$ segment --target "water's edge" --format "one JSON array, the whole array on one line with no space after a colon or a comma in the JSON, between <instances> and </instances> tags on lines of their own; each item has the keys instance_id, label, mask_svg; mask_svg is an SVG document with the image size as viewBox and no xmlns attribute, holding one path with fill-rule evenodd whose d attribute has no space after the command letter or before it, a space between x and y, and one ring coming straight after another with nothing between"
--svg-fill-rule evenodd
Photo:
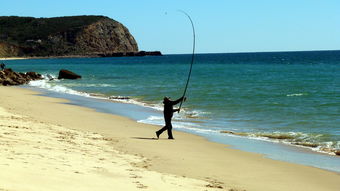
<instances>
[{"instance_id":1,"label":"water's edge","mask_svg":"<svg viewBox=\"0 0 340 191\"><path fill-rule=\"evenodd\" d=\"M340 157L314 152L306 148L287 145L280 143L271 142L264 140L248 139L250 138L228 134L218 133L220 134L213 134L208 131L197 131L197 129L185 128L178 128L174 123L174 128L175 130L189 133L201 136L205 138L209 141L229 145L233 148L249 152L259 153L268 158L315 167L339 173L340 171ZM96 111L127 117L138 122L147 123L146 119L150 116L155 116L162 117L162 112L154 109L131 103L121 103L99 98L81 96L56 92L40 88L29 86L22 86L22 88L28 89L39 92L43 96L66 99L71 102L66 104L81 106L97 110Z\"/></svg>"}]
</instances>

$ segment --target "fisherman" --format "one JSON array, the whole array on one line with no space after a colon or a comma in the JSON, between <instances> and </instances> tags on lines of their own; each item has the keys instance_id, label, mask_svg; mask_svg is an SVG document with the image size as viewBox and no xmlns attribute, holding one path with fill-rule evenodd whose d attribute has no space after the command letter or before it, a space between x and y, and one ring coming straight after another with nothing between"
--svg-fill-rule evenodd
<instances>
[{"instance_id":1,"label":"fisherman","mask_svg":"<svg viewBox=\"0 0 340 191\"><path fill-rule=\"evenodd\" d=\"M5 69L5 64L3 62L0 64L1 70L3 70Z\"/></svg>"},{"instance_id":2,"label":"fisherman","mask_svg":"<svg viewBox=\"0 0 340 191\"><path fill-rule=\"evenodd\" d=\"M183 96L177 100L174 101L170 100L170 97L164 97L163 101L164 107L164 111L163 111L165 123L165 126L156 132L157 139L166 129L168 134L168 139L174 139L172 133L172 126L171 122L173 115L174 112L178 112L181 110L179 109L173 109L173 106L181 102L186 100L186 97Z\"/></svg>"}]
</instances>

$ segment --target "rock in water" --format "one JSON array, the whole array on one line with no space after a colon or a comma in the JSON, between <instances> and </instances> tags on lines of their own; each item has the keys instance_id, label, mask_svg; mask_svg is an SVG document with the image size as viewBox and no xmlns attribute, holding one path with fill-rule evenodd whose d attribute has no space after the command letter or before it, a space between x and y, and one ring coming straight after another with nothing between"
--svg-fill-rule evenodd
<instances>
[{"instance_id":1,"label":"rock in water","mask_svg":"<svg viewBox=\"0 0 340 191\"><path fill-rule=\"evenodd\" d=\"M340 156L340 150L336 150L338 151L335 151L335 154L339 156Z\"/></svg>"},{"instance_id":2,"label":"rock in water","mask_svg":"<svg viewBox=\"0 0 340 191\"><path fill-rule=\"evenodd\" d=\"M27 72L26 75L26 77L32 80L38 79L42 79L42 78L41 74L39 74L35 72Z\"/></svg>"},{"instance_id":3,"label":"rock in water","mask_svg":"<svg viewBox=\"0 0 340 191\"><path fill-rule=\"evenodd\" d=\"M74 73L70 71L63 69L59 71L58 79L77 79L81 78L81 76Z\"/></svg>"}]
</instances>

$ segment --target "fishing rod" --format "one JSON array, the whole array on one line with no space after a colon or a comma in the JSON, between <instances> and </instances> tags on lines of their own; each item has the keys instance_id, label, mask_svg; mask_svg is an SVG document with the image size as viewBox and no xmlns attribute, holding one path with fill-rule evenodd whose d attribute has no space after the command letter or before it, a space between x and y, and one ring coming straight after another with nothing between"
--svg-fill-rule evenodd
<instances>
[{"instance_id":1,"label":"fishing rod","mask_svg":"<svg viewBox=\"0 0 340 191\"><path fill-rule=\"evenodd\" d=\"M191 75L192 71L192 67L194 62L195 48L195 28L192 20L189 14L188 15L185 11L181 10L177 10L180 12L186 15L190 21L192 27L193 37L192 55L191 60L190 69L188 75L187 81L184 89L183 96L181 97L184 97L186 94L187 90ZM182 100L179 107L178 113L179 113L183 103L183 99Z\"/></svg>"}]
</instances>

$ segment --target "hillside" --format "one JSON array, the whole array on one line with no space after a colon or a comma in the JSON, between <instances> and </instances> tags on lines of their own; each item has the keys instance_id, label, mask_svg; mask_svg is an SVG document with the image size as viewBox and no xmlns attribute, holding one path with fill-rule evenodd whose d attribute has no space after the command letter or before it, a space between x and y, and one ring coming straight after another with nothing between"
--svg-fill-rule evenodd
<instances>
[{"instance_id":1,"label":"hillside","mask_svg":"<svg viewBox=\"0 0 340 191\"><path fill-rule=\"evenodd\" d=\"M104 16L74 16L66 17L44 18L22 17L11 16L9 17L4 16L0 18L0 57L43 56L75 56L73 55L83 56L104 55L108 54L132 52L138 52L138 47L134 38L129 32L127 28L120 23L114 20Z\"/></svg>"}]
</instances>

